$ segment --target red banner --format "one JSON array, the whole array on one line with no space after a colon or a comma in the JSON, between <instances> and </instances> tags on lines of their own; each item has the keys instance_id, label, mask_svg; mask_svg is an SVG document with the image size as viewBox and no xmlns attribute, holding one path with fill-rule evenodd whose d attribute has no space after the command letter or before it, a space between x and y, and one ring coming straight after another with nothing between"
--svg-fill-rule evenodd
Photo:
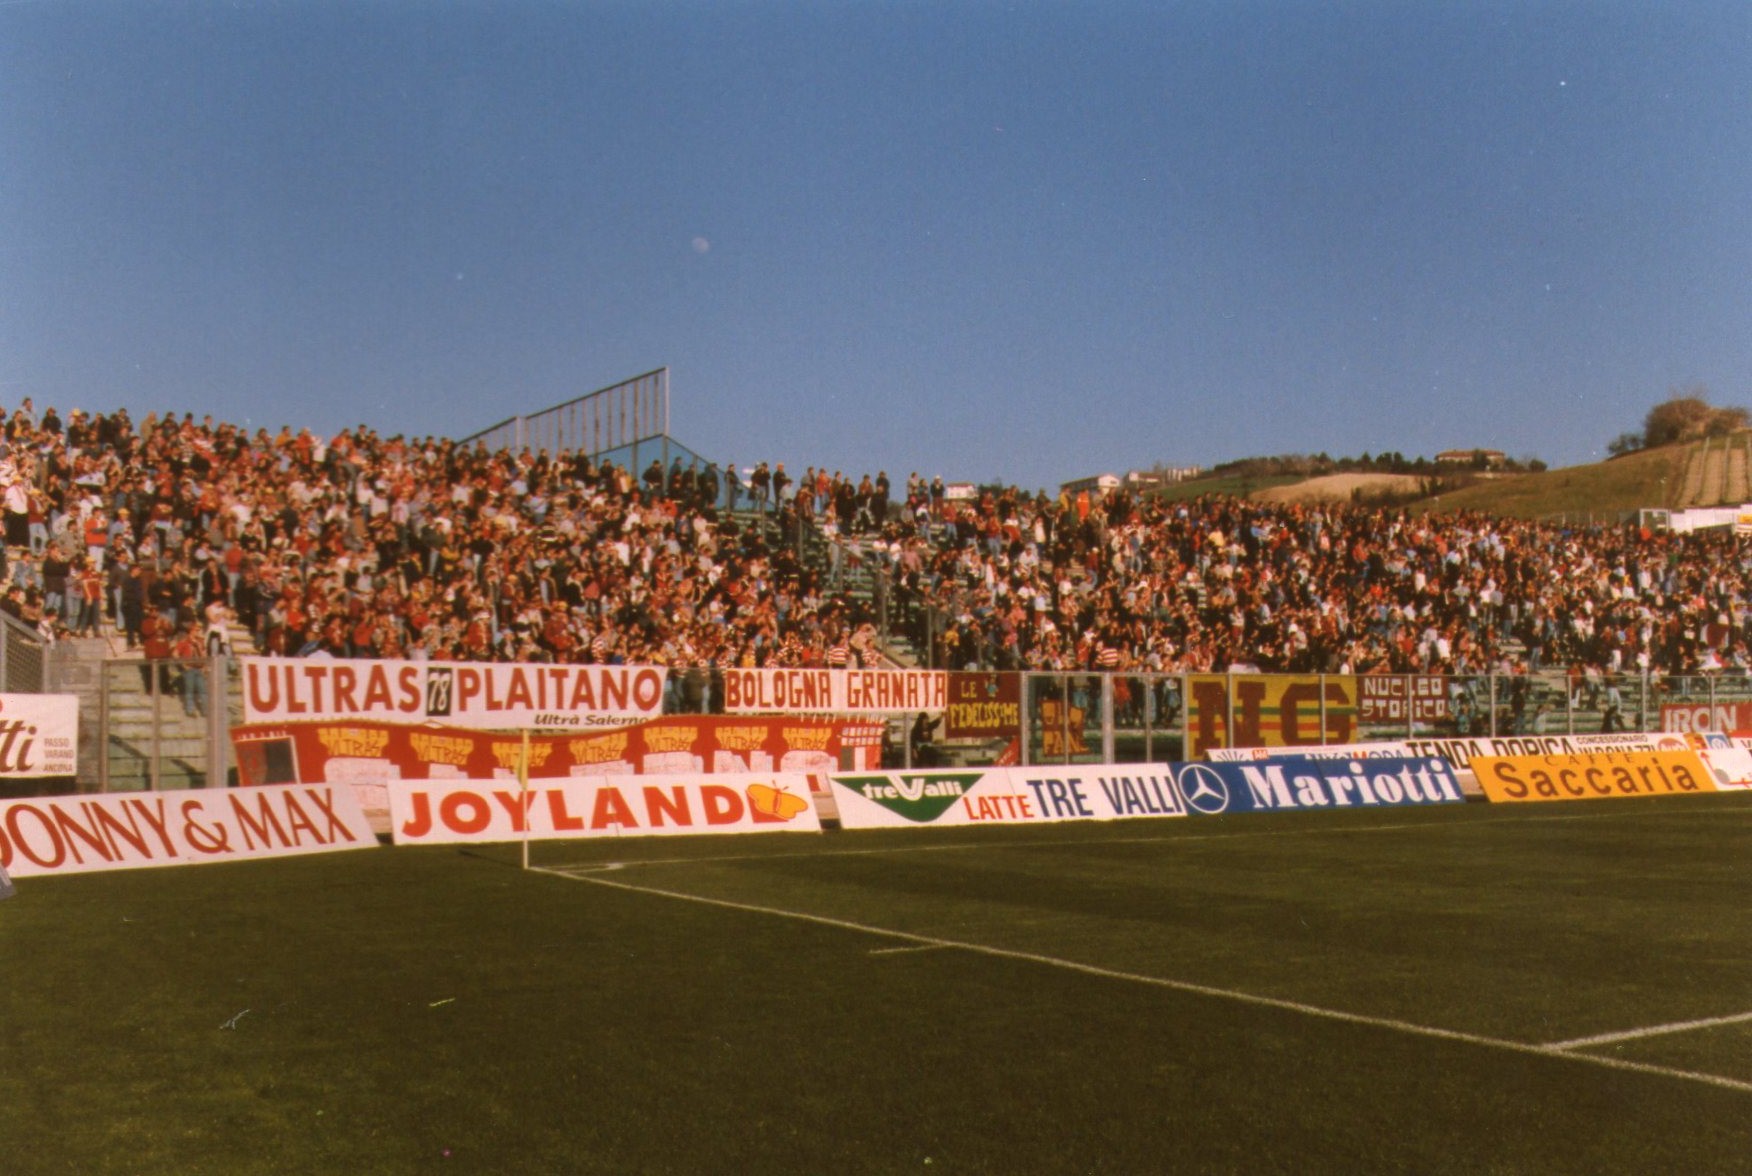
<instances>
[{"instance_id":1,"label":"red banner","mask_svg":"<svg viewBox=\"0 0 1752 1176\"><path fill-rule=\"evenodd\" d=\"M1446 678L1440 675L1365 674L1357 676L1359 720L1366 724L1405 723L1409 721L1425 724L1442 723L1450 717Z\"/></svg>"},{"instance_id":2,"label":"red banner","mask_svg":"<svg viewBox=\"0 0 1752 1176\"><path fill-rule=\"evenodd\" d=\"M1663 703L1660 708L1662 732L1736 734L1752 730L1752 702L1734 700L1718 702L1712 705L1706 702L1692 703Z\"/></svg>"},{"instance_id":3,"label":"red banner","mask_svg":"<svg viewBox=\"0 0 1752 1176\"><path fill-rule=\"evenodd\" d=\"M874 723L768 717L673 716L614 730L570 735L529 735L529 775L534 778L631 773L813 772L878 768L882 726ZM334 782L365 784L398 780L515 779L524 744L522 737L443 727L338 721L328 722L256 724L231 729L241 783Z\"/></svg>"},{"instance_id":4,"label":"red banner","mask_svg":"<svg viewBox=\"0 0 1752 1176\"><path fill-rule=\"evenodd\" d=\"M951 672L948 676L948 703L945 709L944 739L1013 739L1019 737L1021 704L1020 675L1015 673L979 672Z\"/></svg>"}]
</instances>

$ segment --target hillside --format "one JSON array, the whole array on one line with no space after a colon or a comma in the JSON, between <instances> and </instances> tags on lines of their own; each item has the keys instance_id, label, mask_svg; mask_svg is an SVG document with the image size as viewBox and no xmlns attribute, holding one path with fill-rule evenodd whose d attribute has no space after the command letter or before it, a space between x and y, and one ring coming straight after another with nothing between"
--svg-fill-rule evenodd
<instances>
[{"instance_id":1,"label":"hillside","mask_svg":"<svg viewBox=\"0 0 1752 1176\"><path fill-rule=\"evenodd\" d=\"M1419 511L1446 513L1470 509L1532 519L1559 515L1607 517L1642 508L1680 508L1739 504L1752 500L1752 432L1741 432L1635 453L1596 464L1566 468L1482 483L1417 504Z\"/></svg>"},{"instance_id":2,"label":"hillside","mask_svg":"<svg viewBox=\"0 0 1752 1176\"><path fill-rule=\"evenodd\" d=\"M1752 432L1741 433L1634 453L1598 463L1533 473L1486 476L1467 487L1408 504L1417 513L1483 512L1523 518L1594 518L1604 522L1641 508L1679 508L1752 501ZM1417 479L1387 475L1344 474L1298 480L1290 478L1233 478L1192 480L1175 486L1173 497L1187 498L1207 493L1236 494L1262 501L1347 502L1415 491Z\"/></svg>"}]
</instances>

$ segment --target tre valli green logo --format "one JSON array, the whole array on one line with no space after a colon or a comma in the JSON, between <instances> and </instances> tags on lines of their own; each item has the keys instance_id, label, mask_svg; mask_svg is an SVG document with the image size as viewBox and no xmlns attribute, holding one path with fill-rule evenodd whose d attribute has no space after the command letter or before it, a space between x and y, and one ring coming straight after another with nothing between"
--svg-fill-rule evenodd
<instances>
[{"instance_id":1,"label":"tre valli green logo","mask_svg":"<svg viewBox=\"0 0 1752 1176\"><path fill-rule=\"evenodd\" d=\"M834 776L836 782L912 822L927 823L934 821L981 780L984 773L900 773L870 776Z\"/></svg>"}]
</instances>

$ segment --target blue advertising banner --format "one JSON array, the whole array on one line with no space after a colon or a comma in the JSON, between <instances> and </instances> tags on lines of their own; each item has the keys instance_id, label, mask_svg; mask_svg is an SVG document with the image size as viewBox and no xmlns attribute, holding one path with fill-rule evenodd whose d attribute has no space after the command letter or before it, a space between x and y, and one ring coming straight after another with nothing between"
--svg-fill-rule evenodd
<instances>
[{"instance_id":1,"label":"blue advertising banner","mask_svg":"<svg viewBox=\"0 0 1752 1176\"><path fill-rule=\"evenodd\" d=\"M1187 811L1207 816L1225 813L1461 803L1465 800L1453 768L1439 757L1382 757L1352 760L1317 759L1296 755L1246 762L1209 762L1171 765L1171 770Z\"/></svg>"}]
</instances>

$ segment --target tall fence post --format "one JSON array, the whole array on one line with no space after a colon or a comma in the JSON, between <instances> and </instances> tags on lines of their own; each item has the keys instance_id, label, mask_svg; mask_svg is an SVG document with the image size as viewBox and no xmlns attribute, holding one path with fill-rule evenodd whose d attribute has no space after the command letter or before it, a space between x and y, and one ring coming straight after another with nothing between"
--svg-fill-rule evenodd
<instances>
[{"instance_id":1,"label":"tall fence post","mask_svg":"<svg viewBox=\"0 0 1752 1176\"><path fill-rule=\"evenodd\" d=\"M1190 696L1188 685L1190 675L1184 674L1178 675L1181 704L1180 724L1181 728L1181 756L1183 760L1191 760Z\"/></svg>"},{"instance_id":2,"label":"tall fence post","mask_svg":"<svg viewBox=\"0 0 1752 1176\"><path fill-rule=\"evenodd\" d=\"M111 682L106 663L100 663L99 678L99 719L98 736L99 760L97 787L99 792L106 793L110 790L110 740L108 734L111 728Z\"/></svg>"},{"instance_id":3,"label":"tall fence post","mask_svg":"<svg viewBox=\"0 0 1752 1176\"><path fill-rule=\"evenodd\" d=\"M1102 763L1114 763L1116 746L1113 707L1113 687L1114 674L1101 674L1100 678L1101 686L1101 705Z\"/></svg>"},{"instance_id":4,"label":"tall fence post","mask_svg":"<svg viewBox=\"0 0 1752 1176\"><path fill-rule=\"evenodd\" d=\"M229 759L230 673L232 662L229 656L219 652L208 659L208 703L207 722L208 756L207 787L227 787L230 783Z\"/></svg>"},{"instance_id":5,"label":"tall fence post","mask_svg":"<svg viewBox=\"0 0 1752 1176\"><path fill-rule=\"evenodd\" d=\"M149 789L154 792L161 791L161 763L162 757L161 734L163 720L161 703L162 699L162 676L157 664L150 658L143 663L149 667L150 681L150 697L152 720L148 771Z\"/></svg>"},{"instance_id":6,"label":"tall fence post","mask_svg":"<svg viewBox=\"0 0 1752 1176\"><path fill-rule=\"evenodd\" d=\"M1224 677L1225 693L1225 746L1231 748L1235 746L1234 727L1234 675L1232 671L1225 671Z\"/></svg>"}]
</instances>

